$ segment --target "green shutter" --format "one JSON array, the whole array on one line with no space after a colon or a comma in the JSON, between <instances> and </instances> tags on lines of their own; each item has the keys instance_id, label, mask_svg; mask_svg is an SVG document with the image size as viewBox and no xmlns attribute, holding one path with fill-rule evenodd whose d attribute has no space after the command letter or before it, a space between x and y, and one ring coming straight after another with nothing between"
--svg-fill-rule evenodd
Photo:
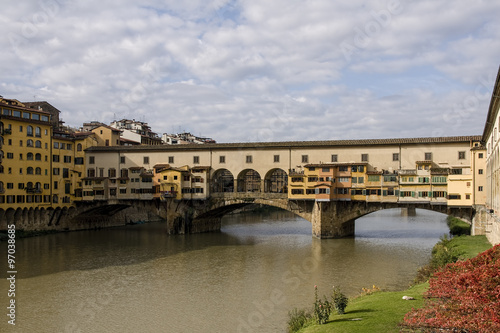
<instances>
[{"instance_id":1,"label":"green shutter","mask_svg":"<svg viewBox=\"0 0 500 333\"><path fill-rule=\"evenodd\" d=\"M362 195L366 195L366 191L364 188L362 191Z\"/></svg>"},{"instance_id":2,"label":"green shutter","mask_svg":"<svg viewBox=\"0 0 500 333\"><path fill-rule=\"evenodd\" d=\"M412 198L413 197L415 197L415 193L413 190L411 193Z\"/></svg>"},{"instance_id":3,"label":"green shutter","mask_svg":"<svg viewBox=\"0 0 500 333\"><path fill-rule=\"evenodd\" d=\"M387 190L383 190L383 196L387 196L388 192Z\"/></svg>"}]
</instances>

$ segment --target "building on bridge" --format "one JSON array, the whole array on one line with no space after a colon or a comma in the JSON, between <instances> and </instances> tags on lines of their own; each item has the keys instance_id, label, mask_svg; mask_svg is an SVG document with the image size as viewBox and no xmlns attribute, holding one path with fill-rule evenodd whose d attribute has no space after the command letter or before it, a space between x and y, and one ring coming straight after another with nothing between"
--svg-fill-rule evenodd
<instances>
[{"instance_id":1,"label":"building on bridge","mask_svg":"<svg viewBox=\"0 0 500 333\"><path fill-rule=\"evenodd\" d=\"M87 194L94 188L98 190L98 199L105 200L112 198L135 198L127 179L118 185L118 191L113 184L113 178L106 177L107 171L119 165L121 169L141 169L152 174L153 182L149 184L155 197L172 197L189 200L205 200L215 193L279 193L291 200L423 203L461 207L484 205L485 160L480 136L456 137L325 141L313 142L249 143L169 146L92 147L87 150L87 175L98 175L98 183L93 185L88 177ZM203 186L193 186L193 179L203 180ZM193 178L196 171L200 172L199 178Z\"/></svg>"}]
</instances>

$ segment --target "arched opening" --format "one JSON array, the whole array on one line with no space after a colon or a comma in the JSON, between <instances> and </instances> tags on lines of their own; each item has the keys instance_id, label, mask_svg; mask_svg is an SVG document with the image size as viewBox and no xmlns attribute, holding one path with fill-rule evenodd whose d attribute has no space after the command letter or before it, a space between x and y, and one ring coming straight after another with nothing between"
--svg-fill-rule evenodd
<instances>
[{"instance_id":1,"label":"arched opening","mask_svg":"<svg viewBox=\"0 0 500 333\"><path fill-rule=\"evenodd\" d=\"M238 176L237 183L237 192L261 192L261 179L260 174L256 171L252 169L246 169L241 172Z\"/></svg>"},{"instance_id":2,"label":"arched opening","mask_svg":"<svg viewBox=\"0 0 500 333\"><path fill-rule=\"evenodd\" d=\"M230 171L226 169L219 169L213 174L212 181L212 187L211 191L215 193L230 192L234 192L234 177Z\"/></svg>"},{"instance_id":3,"label":"arched opening","mask_svg":"<svg viewBox=\"0 0 500 333\"><path fill-rule=\"evenodd\" d=\"M287 193L288 175L284 170L277 168L278 169L273 169L268 172L265 178L264 183L264 192L269 193Z\"/></svg>"}]
</instances>

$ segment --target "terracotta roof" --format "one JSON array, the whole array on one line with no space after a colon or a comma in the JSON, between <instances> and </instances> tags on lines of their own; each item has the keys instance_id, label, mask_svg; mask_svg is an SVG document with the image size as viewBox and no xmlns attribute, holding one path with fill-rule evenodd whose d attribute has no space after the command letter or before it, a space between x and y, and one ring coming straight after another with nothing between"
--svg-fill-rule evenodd
<instances>
[{"instance_id":1,"label":"terracotta roof","mask_svg":"<svg viewBox=\"0 0 500 333\"><path fill-rule=\"evenodd\" d=\"M407 144L417 144L450 143L462 142L481 141L481 136L477 135L475 136L434 137L420 138L382 139L340 140L318 141L300 141L278 142L230 143L198 144L174 145L152 145L130 146L118 146L100 147L96 146L88 149L90 151L160 151L171 151L182 150L180 151L194 150L198 151L207 150L242 149L280 149L303 148L314 148L354 146L398 145Z\"/></svg>"}]
</instances>

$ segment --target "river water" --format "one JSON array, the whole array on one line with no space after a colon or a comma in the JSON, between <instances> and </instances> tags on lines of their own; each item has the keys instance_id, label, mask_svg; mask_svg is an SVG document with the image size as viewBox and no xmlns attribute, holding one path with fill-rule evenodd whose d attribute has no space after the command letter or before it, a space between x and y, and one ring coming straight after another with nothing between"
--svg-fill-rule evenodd
<instances>
[{"instance_id":1,"label":"river water","mask_svg":"<svg viewBox=\"0 0 500 333\"><path fill-rule=\"evenodd\" d=\"M413 279L418 267L427 263L432 247L447 230L445 215L418 209L416 216L402 217L399 208L374 213L357 220L355 238L320 240L311 237L311 223L284 211L250 212L229 215L224 218L221 232L191 235L167 235L164 223L154 223L101 230L55 234L17 240L16 332L271 332L286 332L287 311L295 308L310 307L314 300L314 285L318 286L320 295L329 294L332 286L337 284L349 297L359 294L362 288L374 285L387 290L404 289ZM8 306L6 280L0 282L3 310ZM0 332L13 332L3 311ZM7 272L5 254L0 265L3 272ZM6 245L3 241L1 253L5 253Z\"/></svg>"}]
</instances>

